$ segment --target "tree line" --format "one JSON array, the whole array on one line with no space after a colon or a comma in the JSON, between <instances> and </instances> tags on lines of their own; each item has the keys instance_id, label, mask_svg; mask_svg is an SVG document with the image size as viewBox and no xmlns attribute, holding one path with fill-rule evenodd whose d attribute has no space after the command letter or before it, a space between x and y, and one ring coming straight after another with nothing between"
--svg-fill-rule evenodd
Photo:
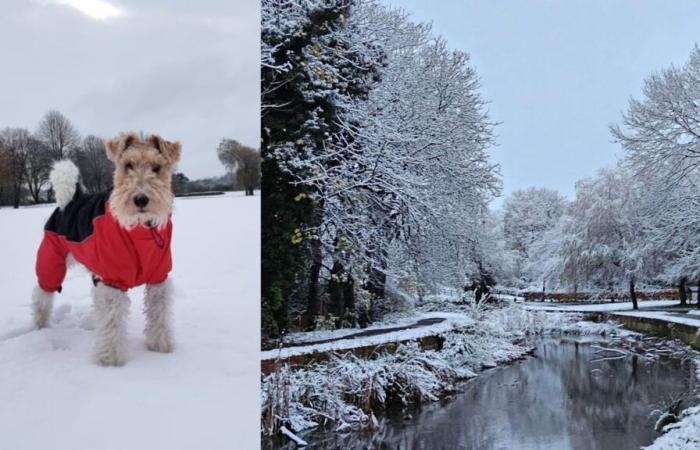
<instances>
[{"instance_id":1,"label":"tree line","mask_svg":"<svg viewBox=\"0 0 700 450\"><path fill-rule=\"evenodd\" d=\"M16 208L24 204L35 204L53 201L51 188L49 184L49 173L53 162L69 157L78 167L81 174L81 181L88 192L101 192L111 187L114 164L107 159L102 138L92 134L82 137L70 120L59 111L51 110L45 114L33 132L25 128L6 127L0 133L0 206L10 205ZM223 139L217 149L219 159L229 172L227 176L190 181L181 171L173 175L173 186L176 193L240 189L251 195L260 185L260 157L258 151L230 139Z\"/></svg>"},{"instance_id":2,"label":"tree line","mask_svg":"<svg viewBox=\"0 0 700 450\"><path fill-rule=\"evenodd\" d=\"M73 124L60 112L53 110L46 113L39 123L36 130L32 132L24 128L7 127L0 131L0 205L11 205L16 208L22 204L52 201L52 192L47 188L49 172L54 161L70 157L80 169L85 187L91 191L100 191L111 185L112 163L106 158L102 141L99 137L92 135L81 138Z\"/></svg>"},{"instance_id":3,"label":"tree line","mask_svg":"<svg viewBox=\"0 0 700 450\"><path fill-rule=\"evenodd\" d=\"M429 25L411 22L405 13L368 0L310 2L302 0L264 0L262 6L262 135L263 139L262 298L263 336L275 338L291 327L363 325L376 318L408 293L421 297L438 291L445 286L479 285L499 269L494 258L494 218L487 206L501 188L499 168L488 159L494 128L480 94L478 77L465 52L449 50L444 39L434 34Z\"/></svg>"},{"instance_id":4,"label":"tree line","mask_svg":"<svg viewBox=\"0 0 700 450\"><path fill-rule=\"evenodd\" d=\"M644 82L642 99L631 99L619 123L610 127L613 138L624 149L624 156L614 167L602 169L594 176L577 181L575 199L567 201L555 191L535 188L514 193L505 202L502 214L503 243L502 264L509 268L510 275L501 281L515 286L556 290L606 292L625 291L637 309L637 291L642 287L655 289L675 286L682 304L688 303L689 284L700 284L700 220L695 212L700 204L700 71L700 49L696 45L685 64L679 67L673 66L651 75Z\"/></svg>"}]
</instances>

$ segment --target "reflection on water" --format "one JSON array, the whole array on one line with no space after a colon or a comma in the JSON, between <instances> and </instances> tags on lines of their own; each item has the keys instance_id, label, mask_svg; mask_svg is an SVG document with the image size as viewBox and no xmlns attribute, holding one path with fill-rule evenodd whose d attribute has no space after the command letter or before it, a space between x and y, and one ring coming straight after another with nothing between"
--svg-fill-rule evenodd
<instances>
[{"instance_id":1,"label":"reflection on water","mask_svg":"<svg viewBox=\"0 0 700 450\"><path fill-rule=\"evenodd\" d=\"M448 401L429 405L411 412L412 419L404 420L406 413L401 411L388 412L382 422L380 430L342 434L318 430L304 435L310 444L309 449L391 449L412 450L469 449L480 450L499 449L614 450L637 449L652 442L657 435L653 428L655 420L649 413L670 396L686 394L691 390L694 377L690 368L673 359L647 364L636 357L596 362L591 361L597 358L591 345L548 340L540 342L534 356L509 367L492 370L467 383L463 391ZM275 448L269 442L265 448Z\"/></svg>"}]
</instances>

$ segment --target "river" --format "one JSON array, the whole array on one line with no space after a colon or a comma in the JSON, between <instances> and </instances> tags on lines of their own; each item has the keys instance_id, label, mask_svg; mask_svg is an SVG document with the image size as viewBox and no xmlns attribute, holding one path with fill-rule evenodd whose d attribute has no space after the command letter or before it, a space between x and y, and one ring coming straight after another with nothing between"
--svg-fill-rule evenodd
<instances>
[{"instance_id":1,"label":"river","mask_svg":"<svg viewBox=\"0 0 700 450\"><path fill-rule=\"evenodd\" d=\"M506 367L492 369L463 384L461 391L442 402L406 409L390 409L381 414L379 430L338 433L328 430L315 430L302 436L309 442L309 449L464 450L516 449L521 450L616 450L635 449L651 443L659 435L654 429L656 417L650 413L671 398L688 394L694 389L695 381L691 363L669 358L649 362L637 356L601 361L590 343L553 339L542 339L535 342L536 350L532 356ZM265 448L275 448L269 442Z\"/></svg>"}]
</instances>

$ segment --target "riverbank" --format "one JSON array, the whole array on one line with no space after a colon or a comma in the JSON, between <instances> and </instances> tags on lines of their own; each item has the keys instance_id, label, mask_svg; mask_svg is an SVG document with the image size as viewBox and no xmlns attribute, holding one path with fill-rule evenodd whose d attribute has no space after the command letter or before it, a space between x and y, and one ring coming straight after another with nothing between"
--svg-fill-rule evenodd
<instances>
[{"instance_id":1,"label":"riverbank","mask_svg":"<svg viewBox=\"0 0 700 450\"><path fill-rule=\"evenodd\" d=\"M566 450L575 449L624 450L638 449L653 442L659 435L654 426L667 405L667 399L685 397L695 386L693 365L679 355L667 354L683 350L674 344L634 334L610 338L601 336L543 336L528 338L528 342L536 348L532 355L508 365L480 373L478 377L459 383L457 391L444 401L389 408L378 415L378 425L371 430L354 430L343 433L320 429L312 430L303 436L314 450L362 450L373 448L492 450L503 449L536 450L544 448ZM668 343L666 350L656 354L657 359L647 359L640 355L627 355L632 342L650 349ZM281 450L291 450L294 445L283 445ZM277 448L270 445L263 450Z\"/></svg>"},{"instance_id":2,"label":"riverbank","mask_svg":"<svg viewBox=\"0 0 700 450\"><path fill-rule=\"evenodd\" d=\"M531 310L539 310L569 312L573 311L593 314L598 320L605 321L613 320L619 322L627 329L644 334L672 340L676 339L696 350L700 350L700 312L697 307L691 306L682 307L678 301L661 300L640 302L640 310L633 311L630 303L583 305L556 305L546 306L535 304L526 304L525 307ZM681 414L679 422L666 426L663 434L651 445L645 448L649 450L655 450L700 449L700 407L694 406L684 410ZM697 369L696 376L700 381L700 358L695 358L695 365Z\"/></svg>"},{"instance_id":3,"label":"riverbank","mask_svg":"<svg viewBox=\"0 0 700 450\"><path fill-rule=\"evenodd\" d=\"M284 365L275 372L262 378L263 430L266 435L275 435L283 426L297 433L316 427L329 427L338 431L361 427L370 428L377 425L375 413L392 404L417 404L436 401L454 392L459 381L475 377L485 369L505 364L522 358L534 349L525 342L525 337L552 334L584 335L589 334L618 334L622 332L616 324L585 322L582 315L552 313L541 311L529 311L519 305L512 304L508 306L486 309L466 307L461 313L465 320L440 333L444 341L441 350L421 350L417 344L408 343L400 344L394 353L381 352L369 358L360 358L350 353L334 353L328 361L294 369Z\"/></svg>"}]
</instances>

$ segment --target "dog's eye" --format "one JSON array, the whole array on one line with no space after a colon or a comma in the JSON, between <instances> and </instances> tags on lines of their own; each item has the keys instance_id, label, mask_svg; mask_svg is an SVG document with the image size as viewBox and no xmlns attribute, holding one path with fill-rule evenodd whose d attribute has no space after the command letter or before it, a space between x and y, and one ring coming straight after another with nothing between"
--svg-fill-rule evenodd
<instances>
[{"instance_id":1,"label":"dog's eye","mask_svg":"<svg viewBox=\"0 0 700 450\"><path fill-rule=\"evenodd\" d=\"M152 169L154 173L159 173L160 169L161 171L161 166L159 165L154 165Z\"/></svg>"},{"instance_id":2,"label":"dog's eye","mask_svg":"<svg viewBox=\"0 0 700 450\"><path fill-rule=\"evenodd\" d=\"M128 171L133 170L133 165L131 163L127 163L125 166L125 169Z\"/></svg>"}]
</instances>

